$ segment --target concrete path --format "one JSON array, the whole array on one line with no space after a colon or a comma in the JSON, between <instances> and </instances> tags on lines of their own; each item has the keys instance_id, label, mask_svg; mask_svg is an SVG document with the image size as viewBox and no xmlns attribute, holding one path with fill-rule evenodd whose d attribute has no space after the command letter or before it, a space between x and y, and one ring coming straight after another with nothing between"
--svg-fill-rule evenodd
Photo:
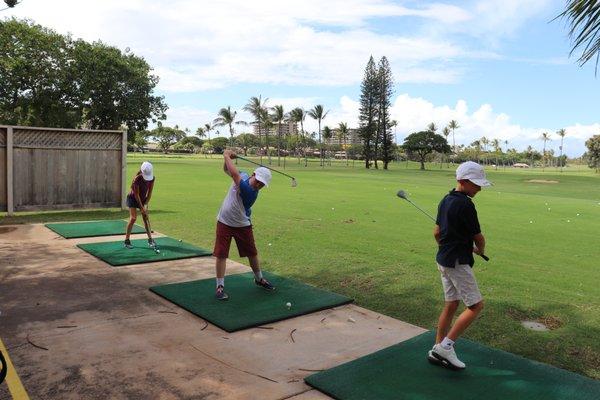
<instances>
[{"instance_id":1,"label":"concrete path","mask_svg":"<svg viewBox=\"0 0 600 400\"><path fill-rule=\"evenodd\" d=\"M66 240L39 224L14 226L0 226L0 338L6 347L22 383L31 399L284 399L304 400L329 398L303 383L304 376L346 362L423 333L423 329L353 305L347 305L239 332L227 333L150 292L148 288L153 285L214 277L214 258L206 257L121 267L111 267L76 247L77 243L122 240L119 236ZM247 272L250 268L229 260L227 274ZM6 384L0 385L0 399L12 398Z\"/></svg>"}]
</instances>

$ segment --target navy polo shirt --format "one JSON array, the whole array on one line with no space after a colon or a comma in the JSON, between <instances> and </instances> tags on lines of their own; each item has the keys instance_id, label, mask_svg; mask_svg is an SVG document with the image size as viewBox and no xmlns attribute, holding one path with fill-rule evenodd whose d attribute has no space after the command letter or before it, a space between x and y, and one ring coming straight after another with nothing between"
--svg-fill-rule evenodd
<instances>
[{"instance_id":1,"label":"navy polo shirt","mask_svg":"<svg viewBox=\"0 0 600 400\"><path fill-rule=\"evenodd\" d=\"M438 212L436 220L436 224L440 227L440 240L439 247L436 258L437 263L445 267L454 267L456 262L473 266L474 262L473 251L473 237L481 232L477 214L475 207L471 199L465 194L454 189L443 198L438 207Z\"/></svg>"}]
</instances>

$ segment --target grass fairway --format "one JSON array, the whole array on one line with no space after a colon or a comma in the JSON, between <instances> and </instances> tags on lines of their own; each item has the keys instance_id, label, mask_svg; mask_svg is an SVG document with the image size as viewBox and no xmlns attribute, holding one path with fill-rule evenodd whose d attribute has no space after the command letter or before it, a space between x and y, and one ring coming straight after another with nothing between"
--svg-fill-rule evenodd
<instances>
[{"instance_id":1,"label":"grass fairway","mask_svg":"<svg viewBox=\"0 0 600 400\"><path fill-rule=\"evenodd\" d=\"M255 234L264 269L355 298L360 305L426 328L434 328L443 302L441 287L434 260L436 247L432 234L433 225L425 216L395 195L398 189L406 190L413 201L434 215L441 197L454 186L454 170L429 164L427 171L418 171L416 165L394 164L389 171L367 170L357 162L355 168L346 168L345 163L321 169L314 160L307 169L294 160L288 160L286 172L297 177L299 187L291 188L289 179L275 174L271 187L262 191L252 212ZM600 270L598 266L600 255L597 228L600 224L600 177L588 171L528 171L507 169L487 172L495 186L483 190L475 199L482 228L487 240L488 264L477 258L475 269L486 304L483 314L465 335L472 340L600 379ZM150 209L154 229L204 248L213 248L216 215L231 180L222 173L222 158L147 156L154 163L157 182ZM127 217L126 211L103 210L88 212L26 214L4 219L4 223ZM520 326L521 319L539 320L554 328L548 332L531 332ZM129 159L128 172L131 177L145 158L133 154ZM239 167L252 172L253 166L239 160ZM533 183L529 180L559 181L555 183Z\"/></svg>"}]
</instances>

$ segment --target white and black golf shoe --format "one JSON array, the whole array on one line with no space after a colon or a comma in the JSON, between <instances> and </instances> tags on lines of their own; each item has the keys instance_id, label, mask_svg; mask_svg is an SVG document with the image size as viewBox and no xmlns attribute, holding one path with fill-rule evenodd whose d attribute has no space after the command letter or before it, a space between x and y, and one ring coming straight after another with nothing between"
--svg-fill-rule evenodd
<instances>
[{"instance_id":1,"label":"white and black golf shoe","mask_svg":"<svg viewBox=\"0 0 600 400\"><path fill-rule=\"evenodd\" d=\"M455 370L461 370L466 368L466 364L459 360L455 352L454 347L452 347L448 350L443 348L440 344L436 344L433 349L429 351L428 356L428 360L432 363L440 365Z\"/></svg>"}]
</instances>

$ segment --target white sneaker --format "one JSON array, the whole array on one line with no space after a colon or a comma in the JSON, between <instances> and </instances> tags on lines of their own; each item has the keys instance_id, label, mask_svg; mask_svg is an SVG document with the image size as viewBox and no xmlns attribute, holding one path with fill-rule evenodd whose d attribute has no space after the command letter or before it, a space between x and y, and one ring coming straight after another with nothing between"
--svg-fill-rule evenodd
<instances>
[{"instance_id":1,"label":"white sneaker","mask_svg":"<svg viewBox=\"0 0 600 400\"><path fill-rule=\"evenodd\" d=\"M437 358L441 361L443 365L455 369L463 369L467 366L463 362L459 360L457 356L453 347L448 350L444 349L440 344L436 344L431 351L432 355Z\"/></svg>"}]
</instances>

